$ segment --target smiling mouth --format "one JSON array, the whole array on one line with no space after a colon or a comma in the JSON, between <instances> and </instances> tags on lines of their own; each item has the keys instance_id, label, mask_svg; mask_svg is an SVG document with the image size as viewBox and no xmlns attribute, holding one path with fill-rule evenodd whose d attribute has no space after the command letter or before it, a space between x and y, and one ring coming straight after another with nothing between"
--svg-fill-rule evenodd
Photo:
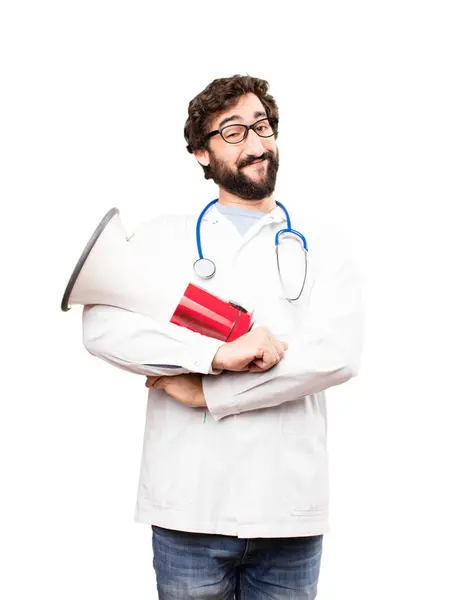
<instances>
[{"instance_id":1,"label":"smiling mouth","mask_svg":"<svg viewBox=\"0 0 460 600\"><path fill-rule=\"evenodd\" d=\"M266 159L260 159L258 160L253 162L249 164L242 168L250 167L254 165L257 165L262 163L266 161Z\"/></svg>"}]
</instances>

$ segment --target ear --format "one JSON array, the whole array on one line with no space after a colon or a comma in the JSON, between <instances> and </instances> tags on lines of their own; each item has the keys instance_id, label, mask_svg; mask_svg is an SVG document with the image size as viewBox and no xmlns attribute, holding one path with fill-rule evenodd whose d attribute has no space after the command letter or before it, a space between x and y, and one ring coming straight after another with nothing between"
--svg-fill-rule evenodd
<instances>
[{"instance_id":1,"label":"ear","mask_svg":"<svg viewBox=\"0 0 460 600\"><path fill-rule=\"evenodd\" d=\"M209 151L205 149L202 149L198 150L194 150L193 153L195 157L202 166L209 166L210 162L210 160Z\"/></svg>"}]
</instances>

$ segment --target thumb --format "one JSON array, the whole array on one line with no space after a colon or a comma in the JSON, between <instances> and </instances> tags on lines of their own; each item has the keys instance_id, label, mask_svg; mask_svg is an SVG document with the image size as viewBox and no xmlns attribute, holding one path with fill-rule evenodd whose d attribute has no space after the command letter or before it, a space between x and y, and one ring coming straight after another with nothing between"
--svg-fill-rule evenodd
<instances>
[{"instance_id":1,"label":"thumb","mask_svg":"<svg viewBox=\"0 0 460 600\"><path fill-rule=\"evenodd\" d=\"M148 376L146 380L145 385L148 388L153 387L157 387L159 386L155 385L161 378L161 376Z\"/></svg>"}]
</instances>

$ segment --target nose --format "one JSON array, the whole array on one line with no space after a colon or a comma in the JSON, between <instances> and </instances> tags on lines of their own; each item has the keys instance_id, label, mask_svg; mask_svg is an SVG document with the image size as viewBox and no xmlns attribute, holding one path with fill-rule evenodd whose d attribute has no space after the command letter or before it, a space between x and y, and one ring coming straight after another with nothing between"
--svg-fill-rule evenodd
<instances>
[{"instance_id":1,"label":"nose","mask_svg":"<svg viewBox=\"0 0 460 600\"><path fill-rule=\"evenodd\" d=\"M249 130L248 134L245 141L246 142L245 147L245 151L247 155L255 156L259 156L265 152L265 149L263 143L262 138L257 135L253 130Z\"/></svg>"}]
</instances>

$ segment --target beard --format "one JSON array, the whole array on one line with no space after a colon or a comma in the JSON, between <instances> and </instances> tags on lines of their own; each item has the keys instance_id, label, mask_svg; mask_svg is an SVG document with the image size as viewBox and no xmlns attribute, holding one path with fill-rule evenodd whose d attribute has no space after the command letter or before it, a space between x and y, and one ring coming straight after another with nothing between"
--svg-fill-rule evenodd
<instances>
[{"instance_id":1,"label":"beard","mask_svg":"<svg viewBox=\"0 0 460 600\"><path fill-rule=\"evenodd\" d=\"M275 188L277 173L279 166L279 152L277 149L276 156L273 152L269 151L258 157L252 156L248 157L237 166L237 172L233 171L222 161L216 158L212 152L210 152L210 175L214 181L228 192L244 199L249 200L260 200L272 194ZM266 159L268 162L266 173L258 182L246 175L242 169L247 165L259 159Z\"/></svg>"}]
</instances>

